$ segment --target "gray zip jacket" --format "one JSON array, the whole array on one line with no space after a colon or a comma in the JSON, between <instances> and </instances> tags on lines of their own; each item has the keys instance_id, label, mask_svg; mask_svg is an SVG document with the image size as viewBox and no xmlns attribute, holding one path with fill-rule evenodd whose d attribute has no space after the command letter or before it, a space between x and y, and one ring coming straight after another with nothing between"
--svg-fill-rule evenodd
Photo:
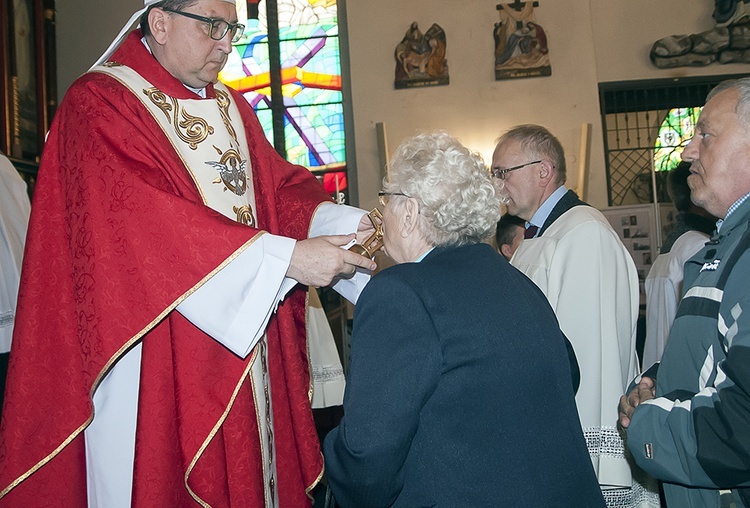
<instances>
[{"instance_id":1,"label":"gray zip jacket","mask_svg":"<svg viewBox=\"0 0 750 508\"><path fill-rule=\"evenodd\" d=\"M720 507L719 490L733 489L732 496L743 506L750 506L750 490L740 487L750 487L750 249L750 199L746 199L723 223L720 231L693 257L685 263L684 293L658 371L655 398L636 407L627 434L628 446L639 466L655 477L665 481L664 489L669 507ZM643 375L657 376L653 371Z\"/></svg>"}]
</instances>

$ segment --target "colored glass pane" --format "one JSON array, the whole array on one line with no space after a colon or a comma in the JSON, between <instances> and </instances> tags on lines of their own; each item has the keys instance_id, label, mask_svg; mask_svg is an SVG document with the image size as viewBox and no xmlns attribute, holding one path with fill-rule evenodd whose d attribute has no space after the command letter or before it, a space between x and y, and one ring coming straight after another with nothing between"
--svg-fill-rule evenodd
<instances>
[{"instance_id":1,"label":"colored glass pane","mask_svg":"<svg viewBox=\"0 0 750 508\"><path fill-rule=\"evenodd\" d=\"M287 107L285 113L285 136L287 140L292 142L287 146L287 159L297 164L303 165L312 169L327 169L331 167L341 167L345 162L345 141L343 123L343 113L341 104L327 104L329 105L298 107Z\"/></svg>"},{"instance_id":2,"label":"colored glass pane","mask_svg":"<svg viewBox=\"0 0 750 508\"><path fill-rule=\"evenodd\" d=\"M337 25L337 9L336 0L277 0L278 21L281 39L284 39L283 28L292 28L296 29L302 27L329 24Z\"/></svg>"},{"instance_id":3,"label":"colored glass pane","mask_svg":"<svg viewBox=\"0 0 750 508\"><path fill-rule=\"evenodd\" d=\"M246 28L245 36L235 46L228 59L227 64L220 74L220 80L229 86L241 92L256 110L270 107L269 103L262 99L270 97L270 79L269 52L267 35L258 33L249 36Z\"/></svg>"},{"instance_id":4,"label":"colored glass pane","mask_svg":"<svg viewBox=\"0 0 750 508\"><path fill-rule=\"evenodd\" d=\"M654 162L655 171L668 171L676 167L681 161L681 154L694 134L696 124L701 108L676 108L669 111L659 129L658 135L655 143Z\"/></svg>"},{"instance_id":5,"label":"colored glass pane","mask_svg":"<svg viewBox=\"0 0 750 508\"><path fill-rule=\"evenodd\" d=\"M260 109L256 108L256 114L269 142L273 144L273 118L271 110L267 108Z\"/></svg>"},{"instance_id":6,"label":"colored glass pane","mask_svg":"<svg viewBox=\"0 0 750 508\"><path fill-rule=\"evenodd\" d=\"M334 186L343 191L346 187L346 168L340 52L336 0L278 0L271 2L260 0L258 7L258 19L240 20L247 25L242 39L235 45L225 68L219 76L220 80L239 91L255 109L269 140L273 140L273 120L272 109L283 106L285 151L287 160L307 167L317 173L325 173L325 183L330 186L332 177ZM269 41L267 25L267 8L274 3L277 7L280 61L272 65L270 61ZM281 97L271 97L271 69L280 69ZM238 4L244 4L246 0L238 0Z\"/></svg>"}]
</instances>

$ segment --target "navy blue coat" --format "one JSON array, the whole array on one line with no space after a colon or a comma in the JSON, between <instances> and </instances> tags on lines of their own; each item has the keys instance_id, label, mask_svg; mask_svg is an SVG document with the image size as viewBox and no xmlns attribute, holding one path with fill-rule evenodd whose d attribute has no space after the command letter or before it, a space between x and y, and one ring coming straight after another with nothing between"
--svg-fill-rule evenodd
<instances>
[{"instance_id":1,"label":"navy blue coat","mask_svg":"<svg viewBox=\"0 0 750 508\"><path fill-rule=\"evenodd\" d=\"M565 341L546 298L533 283L487 245L481 244L432 251L421 263L398 264L376 275L364 290L355 309L350 368L345 395L343 420L325 439L324 454L329 484L340 507L434 506L459 507L507 506L604 507L577 415Z\"/></svg>"}]
</instances>

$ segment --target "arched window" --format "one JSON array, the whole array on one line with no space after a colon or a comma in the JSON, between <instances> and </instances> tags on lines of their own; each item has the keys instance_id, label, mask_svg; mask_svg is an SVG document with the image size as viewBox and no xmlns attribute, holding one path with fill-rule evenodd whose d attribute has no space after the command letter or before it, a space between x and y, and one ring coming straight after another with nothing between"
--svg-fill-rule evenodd
<instances>
[{"instance_id":1,"label":"arched window","mask_svg":"<svg viewBox=\"0 0 750 508\"><path fill-rule=\"evenodd\" d=\"M219 76L220 80L240 92L254 107L267 136L278 152L291 162L305 166L318 176L326 189L340 202L348 202L348 167L346 157L346 144L337 0L237 0L239 21L247 26L241 40L235 44L226 66Z\"/></svg>"}]
</instances>

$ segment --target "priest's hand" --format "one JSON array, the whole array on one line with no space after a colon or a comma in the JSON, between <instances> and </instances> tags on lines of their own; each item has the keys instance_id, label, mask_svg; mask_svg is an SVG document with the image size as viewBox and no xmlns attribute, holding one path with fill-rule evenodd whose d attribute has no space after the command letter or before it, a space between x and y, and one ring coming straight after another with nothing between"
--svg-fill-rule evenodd
<instances>
[{"instance_id":1,"label":"priest's hand","mask_svg":"<svg viewBox=\"0 0 750 508\"><path fill-rule=\"evenodd\" d=\"M355 253L342 248L351 242L354 238L354 234L347 235L336 235L316 237L296 242L286 276L294 279L303 284L315 287L321 287L329 285L337 277L347 278L353 275L357 267L369 270L374 270L377 264L369 258Z\"/></svg>"},{"instance_id":2,"label":"priest's hand","mask_svg":"<svg viewBox=\"0 0 750 508\"><path fill-rule=\"evenodd\" d=\"M643 377L638 385L632 390L628 396L621 396L618 410L619 422L622 427L626 429L630 424L631 419L636 407L641 403L655 397L655 385L653 379L647 377Z\"/></svg>"}]
</instances>

